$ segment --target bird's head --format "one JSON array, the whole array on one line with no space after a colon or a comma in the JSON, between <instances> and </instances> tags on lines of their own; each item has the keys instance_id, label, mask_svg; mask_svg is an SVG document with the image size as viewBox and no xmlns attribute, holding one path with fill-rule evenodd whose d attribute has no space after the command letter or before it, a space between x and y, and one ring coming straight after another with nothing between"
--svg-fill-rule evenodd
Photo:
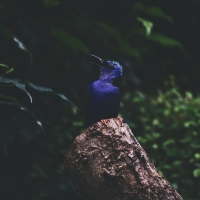
<instances>
[{"instance_id":1,"label":"bird's head","mask_svg":"<svg viewBox=\"0 0 200 200\"><path fill-rule=\"evenodd\" d=\"M90 54L92 56L98 58L103 65L102 66L98 65L100 70L100 78L98 79L109 82L113 82L113 81L121 79L122 75L122 69L123 69L121 65L117 62L113 61L105 61L98 57L94 55Z\"/></svg>"}]
</instances>

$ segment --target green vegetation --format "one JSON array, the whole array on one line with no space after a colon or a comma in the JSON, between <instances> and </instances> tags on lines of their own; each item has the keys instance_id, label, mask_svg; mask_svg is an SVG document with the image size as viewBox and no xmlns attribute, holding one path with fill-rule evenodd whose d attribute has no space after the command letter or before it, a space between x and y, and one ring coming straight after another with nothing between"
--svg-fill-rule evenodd
<instances>
[{"instance_id":1,"label":"green vegetation","mask_svg":"<svg viewBox=\"0 0 200 200\"><path fill-rule=\"evenodd\" d=\"M123 66L122 94L120 114L128 124L142 146L149 155L157 168L173 185L186 200L195 200L200 199L200 193L198 189L200 185L200 95L199 91L200 81L200 62L197 50L200 46L199 29L199 12L200 4L197 0L181 4L177 2L151 1L138 0L133 2L115 1L105 1L93 2L89 1L43 0L38 1L28 0L3 0L0 4L0 148L1 163L0 168L0 180L1 195L5 199L18 200L58 200L77 200L82 198L75 191L63 168L64 155L76 136L84 130L84 116L85 94L88 84L98 78L98 69L88 63L93 59L87 54L92 53L106 60L116 60Z\"/></svg>"},{"instance_id":2,"label":"green vegetation","mask_svg":"<svg viewBox=\"0 0 200 200\"><path fill-rule=\"evenodd\" d=\"M198 190L200 186L199 177L200 179L200 139L199 135L200 119L200 97L193 97L192 93L187 92L183 95L179 92L177 88L175 87L165 92L159 92L156 96L146 95L140 91L136 91L131 95L127 93L124 97L124 105L131 103L133 106L132 113L126 112L128 119L132 118L132 121L128 122L139 142L152 159L156 167L183 196L192 199L196 199L200 194ZM125 105L124 108L126 110Z\"/></svg>"}]
</instances>

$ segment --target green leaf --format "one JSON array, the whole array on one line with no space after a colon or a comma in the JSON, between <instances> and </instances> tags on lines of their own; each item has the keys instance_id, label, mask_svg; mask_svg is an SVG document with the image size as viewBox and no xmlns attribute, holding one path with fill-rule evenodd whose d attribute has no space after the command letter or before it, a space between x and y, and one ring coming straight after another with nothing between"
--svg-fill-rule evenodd
<instances>
[{"instance_id":1,"label":"green leaf","mask_svg":"<svg viewBox=\"0 0 200 200\"><path fill-rule=\"evenodd\" d=\"M4 67L9 68L7 65L0 63L0 66Z\"/></svg>"},{"instance_id":2,"label":"green leaf","mask_svg":"<svg viewBox=\"0 0 200 200\"><path fill-rule=\"evenodd\" d=\"M8 74L12 72L13 72L14 68L10 68L10 69L6 71L3 75Z\"/></svg>"},{"instance_id":3,"label":"green leaf","mask_svg":"<svg viewBox=\"0 0 200 200\"><path fill-rule=\"evenodd\" d=\"M54 28L51 29L50 34L55 37L61 42L73 48L74 49L79 50L85 53L89 53L89 51L90 51L88 47L83 44L83 42L73 36L70 35L64 31L61 30L54 27Z\"/></svg>"},{"instance_id":4,"label":"green leaf","mask_svg":"<svg viewBox=\"0 0 200 200\"><path fill-rule=\"evenodd\" d=\"M193 172L194 177L200 177L200 169L195 169Z\"/></svg>"},{"instance_id":5,"label":"green leaf","mask_svg":"<svg viewBox=\"0 0 200 200\"><path fill-rule=\"evenodd\" d=\"M193 97L192 93L187 91L186 90L185 94L188 99L192 99Z\"/></svg>"},{"instance_id":6,"label":"green leaf","mask_svg":"<svg viewBox=\"0 0 200 200\"><path fill-rule=\"evenodd\" d=\"M138 21L141 21L143 25L146 29L146 34L149 36L153 27L153 23L151 22L138 17L138 19L137 17Z\"/></svg>"},{"instance_id":7,"label":"green leaf","mask_svg":"<svg viewBox=\"0 0 200 200\"><path fill-rule=\"evenodd\" d=\"M200 153L197 153L193 156L197 159L200 159Z\"/></svg>"},{"instance_id":8,"label":"green leaf","mask_svg":"<svg viewBox=\"0 0 200 200\"><path fill-rule=\"evenodd\" d=\"M166 148L170 145L174 145L175 144L175 140L174 139L170 139L164 142L163 143L163 147Z\"/></svg>"},{"instance_id":9,"label":"green leaf","mask_svg":"<svg viewBox=\"0 0 200 200\"><path fill-rule=\"evenodd\" d=\"M149 38L151 40L159 43L164 46L177 46L181 48L182 49L183 47L181 43L174 39L168 37L161 34L156 33L152 33Z\"/></svg>"},{"instance_id":10,"label":"green leaf","mask_svg":"<svg viewBox=\"0 0 200 200\"><path fill-rule=\"evenodd\" d=\"M1 76L5 76L3 75L11 73L14 69L15 68L9 68L7 65L3 64L0 63L0 66L7 68L7 71Z\"/></svg>"},{"instance_id":11,"label":"green leaf","mask_svg":"<svg viewBox=\"0 0 200 200\"><path fill-rule=\"evenodd\" d=\"M163 35L158 33L153 32L147 37L144 31L145 30L138 29L140 30L134 30L133 32L141 35L145 37L146 37L146 39L157 42L158 43L164 46L176 46L181 48L182 50L183 48L183 47L181 43L176 40Z\"/></svg>"},{"instance_id":12,"label":"green leaf","mask_svg":"<svg viewBox=\"0 0 200 200\"><path fill-rule=\"evenodd\" d=\"M200 144L198 143L199 144L191 143L190 144L191 148L196 149L200 149Z\"/></svg>"},{"instance_id":13,"label":"green leaf","mask_svg":"<svg viewBox=\"0 0 200 200\"><path fill-rule=\"evenodd\" d=\"M173 162L173 165L178 166L179 166L183 163L182 162L181 160L177 160Z\"/></svg>"},{"instance_id":14,"label":"green leaf","mask_svg":"<svg viewBox=\"0 0 200 200\"><path fill-rule=\"evenodd\" d=\"M134 5L134 9L137 10L139 10L140 11L148 14L155 17L160 18L164 18L171 22L172 21L171 17L170 17L163 12L160 8L153 6L149 8L145 8L142 4L143 3L138 2Z\"/></svg>"},{"instance_id":15,"label":"green leaf","mask_svg":"<svg viewBox=\"0 0 200 200\"><path fill-rule=\"evenodd\" d=\"M176 183L172 183L173 187L177 190L178 188L178 184ZM177 174L177 179L179 175L180 174Z\"/></svg>"}]
</instances>

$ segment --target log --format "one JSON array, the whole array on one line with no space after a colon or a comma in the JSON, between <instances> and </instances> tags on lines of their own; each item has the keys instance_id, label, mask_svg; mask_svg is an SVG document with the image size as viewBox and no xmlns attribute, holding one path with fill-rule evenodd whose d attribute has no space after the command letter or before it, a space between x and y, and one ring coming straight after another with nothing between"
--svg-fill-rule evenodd
<instances>
[{"instance_id":1,"label":"log","mask_svg":"<svg viewBox=\"0 0 200 200\"><path fill-rule=\"evenodd\" d=\"M126 123L122 123L116 119L109 119L108 124L102 124L100 121L92 125L77 137L71 146L65 157L64 166L68 174L75 186L78 192L80 192L86 199L93 200L184 200L168 181L161 175L160 175L147 154L138 142L134 135Z\"/></svg>"}]
</instances>

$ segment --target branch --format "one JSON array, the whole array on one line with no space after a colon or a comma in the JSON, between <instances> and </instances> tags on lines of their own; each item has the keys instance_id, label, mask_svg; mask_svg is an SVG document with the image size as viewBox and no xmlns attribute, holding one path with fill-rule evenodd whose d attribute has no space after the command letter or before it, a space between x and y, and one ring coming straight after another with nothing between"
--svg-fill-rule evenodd
<instances>
[{"instance_id":1,"label":"branch","mask_svg":"<svg viewBox=\"0 0 200 200\"><path fill-rule=\"evenodd\" d=\"M91 200L139 200L183 200L183 199L166 179L159 174L149 157L140 145L126 123L121 123L115 119L110 119L106 126L99 122L91 126L76 138L65 157L64 166L69 176L80 193L87 198Z\"/></svg>"}]
</instances>

